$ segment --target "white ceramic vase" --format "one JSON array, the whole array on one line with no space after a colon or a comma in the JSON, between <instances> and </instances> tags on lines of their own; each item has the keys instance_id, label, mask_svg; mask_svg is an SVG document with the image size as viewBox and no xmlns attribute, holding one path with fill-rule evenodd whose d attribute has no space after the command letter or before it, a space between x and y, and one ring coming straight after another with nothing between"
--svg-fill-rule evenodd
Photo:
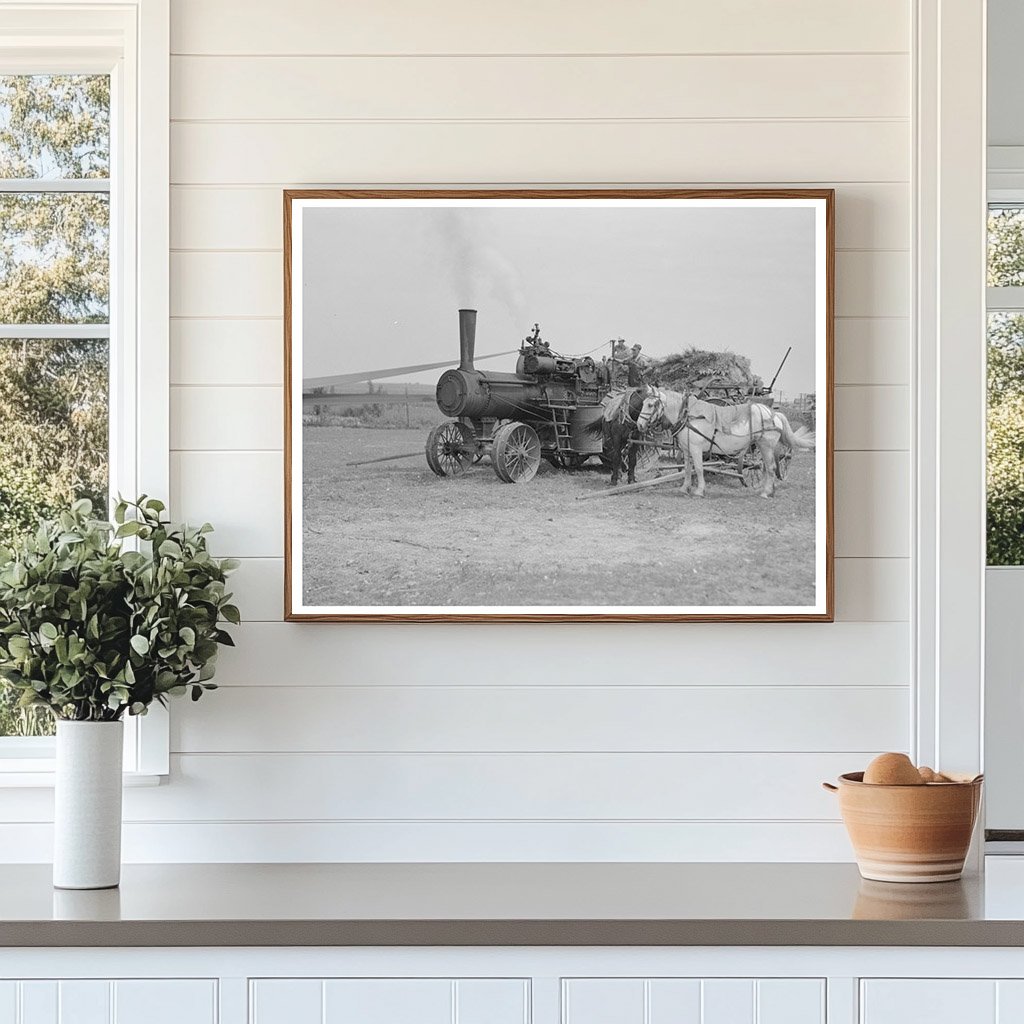
<instances>
[{"instance_id":1,"label":"white ceramic vase","mask_svg":"<svg viewBox=\"0 0 1024 1024\"><path fill-rule=\"evenodd\" d=\"M56 731L57 766L56 771L54 857L53 883L55 887L69 889L99 889L119 885L121 853L123 722L83 722L58 720Z\"/></svg>"}]
</instances>

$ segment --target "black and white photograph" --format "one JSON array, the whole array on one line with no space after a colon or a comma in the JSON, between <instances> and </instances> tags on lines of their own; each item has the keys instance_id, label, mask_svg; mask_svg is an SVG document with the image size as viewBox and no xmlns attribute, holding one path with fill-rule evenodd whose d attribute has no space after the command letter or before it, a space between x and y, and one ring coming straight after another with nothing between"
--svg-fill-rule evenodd
<instances>
[{"instance_id":1,"label":"black and white photograph","mask_svg":"<svg viewBox=\"0 0 1024 1024\"><path fill-rule=\"evenodd\" d=\"M286 591L289 618L522 620L831 619L832 192L826 190L772 191L358 192L286 192Z\"/></svg>"}]
</instances>

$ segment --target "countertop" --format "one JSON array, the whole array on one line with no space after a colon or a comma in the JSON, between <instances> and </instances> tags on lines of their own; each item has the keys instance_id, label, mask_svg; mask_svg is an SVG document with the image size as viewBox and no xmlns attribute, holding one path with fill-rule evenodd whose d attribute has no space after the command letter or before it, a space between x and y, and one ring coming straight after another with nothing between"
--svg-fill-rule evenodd
<instances>
[{"instance_id":1,"label":"countertop","mask_svg":"<svg viewBox=\"0 0 1024 1024\"><path fill-rule=\"evenodd\" d=\"M987 897L981 876L969 876L958 882L908 885L862 881L854 864L473 863L136 865L125 866L120 889L83 892L52 890L49 865L7 865L0 872L0 946L282 946L605 945L754 946L805 945L1024 946L1024 864L1001 864L1001 887L1011 895L1001 902Z\"/></svg>"}]
</instances>

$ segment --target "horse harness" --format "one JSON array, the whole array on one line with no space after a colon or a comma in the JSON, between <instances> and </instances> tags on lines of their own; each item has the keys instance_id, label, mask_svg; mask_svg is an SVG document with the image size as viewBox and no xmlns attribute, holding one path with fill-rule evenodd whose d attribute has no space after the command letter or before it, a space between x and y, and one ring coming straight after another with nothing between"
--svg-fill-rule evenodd
<instances>
[{"instance_id":1,"label":"horse harness","mask_svg":"<svg viewBox=\"0 0 1024 1024\"><path fill-rule=\"evenodd\" d=\"M684 412L683 419L673 433L678 433L685 429L691 430L703 439L708 442L710 447L709 451L713 452L715 448L715 439L722 431L716 423L710 437L706 433L695 427L689 413L688 401L691 396L688 392L684 397ZM755 438L766 433L763 416L761 419L761 424L756 431L751 426L750 437L752 443ZM697 416L697 421L708 419L704 416ZM664 406L659 397L659 403L662 407L662 416ZM719 454L728 454L719 448ZM753 409L753 402L750 407Z\"/></svg>"}]
</instances>

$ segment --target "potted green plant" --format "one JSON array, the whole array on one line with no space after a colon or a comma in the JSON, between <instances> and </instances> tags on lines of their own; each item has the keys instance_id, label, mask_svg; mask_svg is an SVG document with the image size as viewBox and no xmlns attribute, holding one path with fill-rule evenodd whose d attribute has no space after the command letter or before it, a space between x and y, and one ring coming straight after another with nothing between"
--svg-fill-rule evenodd
<instances>
[{"instance_id":1,"label":"potted green plant","mask_svg":"<svg viewBox=\"0 0 1024 1024\"><path fill-rule=\"evenodd\" d=\"M162 501L144 496L135 501L118 501L113 524L93 518L91 502L79 501L7 549L0 549L0 677L20 691L23 707L44 706L56 717L57 761L55 808L54 885L61 888L107 888L119 884L123 729L123 716L145 714L153 701L165 705L170 696L189 694L194 701L211 688L219 645L234 645L222 623L239 623L239 613L226 590L226 575L239 564L234 559L215 559L207 549L208 523L196 528L169 523Z\"/></svg>"}]
</instances>

